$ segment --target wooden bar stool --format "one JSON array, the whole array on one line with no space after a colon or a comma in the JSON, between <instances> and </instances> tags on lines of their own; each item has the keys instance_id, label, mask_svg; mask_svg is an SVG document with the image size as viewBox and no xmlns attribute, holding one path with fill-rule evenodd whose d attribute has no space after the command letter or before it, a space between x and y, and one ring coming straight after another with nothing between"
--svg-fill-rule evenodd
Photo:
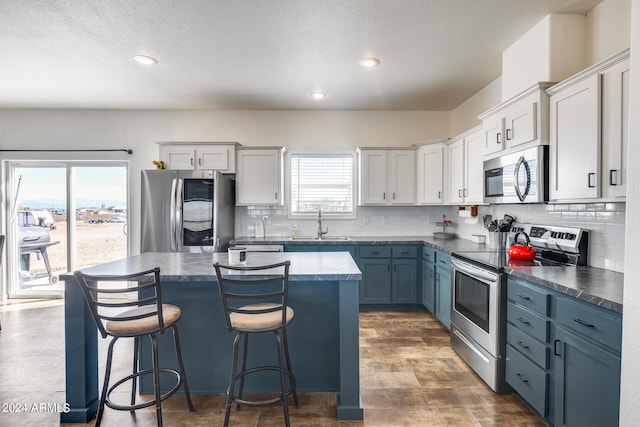
<instances>
[{"instance_id":1,"label":"wooden bar stool","mask_svg":"<svg viewBox=\"0 0 640 427\"><path fill-rule=\"evenodd\" d=\"M288 278L290 261L280 263L260 266L227 266L215 262L214 266L218 280L221 298L228 330L236 333L233 344L232 369L228 389L224 427L228 426L232 403L235 403L240 410L240 405L255 406L269 405L281 401L283 405L285 425L289 427L288 395L293 394L295 406L299 406L296 390L296 380L292 370L288 347L287 327L294 319L294 310L287 305L288 291ZM262 371L278 371L280 392L276 398L259 401L251 401L243 399L245 376ZM272 332L277 344L278 366L260 366L247 368L247 354L250 334L264 333ZM242 368L238 373L238 354L240 339L243 343ZM239 383L238 393L234 392L238 381ZM289 387L287 388L285 377L288 377Z\"/></svg>"},{"instance_id":2,"label":"wooden bar stool","mask_svg":"<svg viewBox=\"0 0 640 427\"><path fill-rule=\"evenodd\" d=\"M96 427L100 425L105 405L113 409L131 411L156 405L157 426L162 427L161 402L171 396L182 386L185 394L189 410L193 410L180 348L177 324L181 316L181 308L168 304L163 304L159 277L160 269L156 268L127 275L107 275L95 276L76 271L74 275L80 285L93 318L100 333L103 338L112 337L109 345L103 386L96 419ZM109 387L114 344L121 338L134 338L133 373L119 380ZM172 330L179 370L160 368L158 358L158 334L163 334L168 329ZM151 341L153 357L153 368L139 371L138 362L139 339L147 335ZM136 403L137 380L140 376L152 374L154 391L154 399L147 402ZM111 393L121 385L132 380L130 405L119 404L110 400ZM169 391L161 395L160 390L160 372L176 375L176 383Z\"/></svg>"}]
</instances>

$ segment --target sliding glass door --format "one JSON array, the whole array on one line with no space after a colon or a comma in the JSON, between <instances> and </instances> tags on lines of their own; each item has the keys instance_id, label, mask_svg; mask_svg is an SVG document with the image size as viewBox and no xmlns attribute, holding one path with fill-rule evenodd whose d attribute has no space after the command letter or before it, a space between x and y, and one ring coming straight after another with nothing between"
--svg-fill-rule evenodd
<instances>
[{"instance_id":1,"label":"sliding glass door","mask_svg":"<svg viewBox=\"0 0 640 427\"><path fill-rule=\"evenodd\" d=\"M128 255L127 220L127 165L121 162L59 162L32 161L9 163L7 181L9 208L6 215L8 292L10 297L62 297L63 285L57 278L62 273L121 258Z\"/></svg>"}]
</instances>

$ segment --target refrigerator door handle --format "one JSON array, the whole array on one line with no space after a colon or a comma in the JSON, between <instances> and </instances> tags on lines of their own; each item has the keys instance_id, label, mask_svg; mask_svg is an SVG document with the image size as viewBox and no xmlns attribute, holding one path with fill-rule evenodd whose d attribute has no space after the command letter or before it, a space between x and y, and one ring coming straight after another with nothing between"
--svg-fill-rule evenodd
<instances>
[{"instance_id":1,"label":"refrigerator door handle","mask_svg":"<svg viewBox=\"0 0 640 427\"><path fill-rule=\"evenodd\" d=\"M177 214L178 216L177 207L177 179L173 179L172 181L170 199L170 221L169 226L170 242L172 251L177 251L177 245L176 238L177 234L176 230L177 226Z\"/></svg>"},{"instance_id":2,"label":"refrigerator door handle","mask_svg":"<svg viewBox=\"0 0 640 427\"><path fill-rule=\"evenodd\" d=\"M176 241L177 251L182 251L183 249L182 239L183 231L183 222L182 213L184 185L184 179L177 179L176 203L176 207L175 212L176 218L175 225L175 237Z\"/></svg>"}]
</instances>

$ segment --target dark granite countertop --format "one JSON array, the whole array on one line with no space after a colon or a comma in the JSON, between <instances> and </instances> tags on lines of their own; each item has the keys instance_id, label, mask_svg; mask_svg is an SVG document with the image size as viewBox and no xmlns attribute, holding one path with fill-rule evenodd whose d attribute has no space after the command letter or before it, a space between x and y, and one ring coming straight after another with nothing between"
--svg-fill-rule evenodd
<instances>
[{"instance_id":1,"label":"dark granite countertop","mask_svg":"<svg viewBox=\"0 0 640 427\"><path fill-rule=\"evenodd\" d=\"M616 312L623 313L623 293L624 273L587 266L571 267L543 267L537 266L535 267L508 267L504 270L509 274L539 285Z\"/></svg>"},{"instance_id":2,"label":"dark granite countertop","mask_svg":"<svg viewBox=\"0 0 640 427\"><path fill-rule=\"evenodd\" d=\"M588 266L578 267L506 267L505 272L533 283L619 313L623 312L623 303L624 275L617 272ZM263 238L242 237L235 240L234 244L279 244L318 244L345 245L372 244L376 245L391 244L424 244L449 253L456 252L464 252L489 250L488 245L474 243L469 240L459 238L449 240L437 239L432 236L379 236L367 237L353 236L349 241L335 240L292 240L288 237L270 237Z\"/></svg>"},{"instance_id":3,"label":"dark granite countertop","mask_svg":"<svg viewBox=\"0 0 640 427\"><path fill-rule=\"evenodd\" d=\"M375 245L402 244L417 244L421 245L425 244L447 252L458 251L475 251L488 250L488 245L474 243L469 240L457 238L448 240L440 239L436 239L431 236L350 236L348 240L331 240L331 236L326 239L319 240L311 238L307 239L292 239L288 237L268 236L264 238L244 237L240 237L233 240L231 244L242 245L307 245L312 244L335 245L358 245L362 244Z\"/></svg>"}]
</instances>

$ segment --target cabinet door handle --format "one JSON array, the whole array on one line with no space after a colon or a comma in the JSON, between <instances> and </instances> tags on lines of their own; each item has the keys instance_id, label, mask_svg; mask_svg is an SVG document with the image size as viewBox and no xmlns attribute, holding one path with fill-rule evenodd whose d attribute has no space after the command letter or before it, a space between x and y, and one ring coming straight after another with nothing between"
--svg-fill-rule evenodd
<instances>
[{"instance_id":1,"label":"cabinet door handle","mask_svg":"<svg viewBox=\"0 0 640 427\"><path fill-rule=\"evenodd\" d=\"M511 136L511 129L506 129L506 138L507 140L511 140L512 139Z\"/></svg>"},{"instance_id":2,"label":"cabinet door handle","mask_svg":"<svg viewBox=\"0 0 640 427\"><path fill-rule=\"evenodd\" d=\"M555 340L554 343L554 355L556 356L560 356L560 353L558 349L558 344L560 344L560 340Z\"/></svg>"},{"instance_id":3,"label":"cabinet door handle","mask_svg":"<svg viewBox=\"0 0 640 427\"><path fill-rule=\"evenodd\" d=\"M466 189L463 189L463 196L466 197L468 196L468 189L464 188Z\"/></svg>"},{"instance_id":4,"label":"cabinet door handle","mask_svg":"<svg viewBox=\"0 0 640 427\"><path fill-rule=\"evenodd\" d=\"M202 158L198 158L198 163L201 167L202 165Z\"/></svg>"},{"instance_id":5,"label":"cabinet door handle","mask_svg":"<svg viewBox=\"0 0 640 427\"><path fill-rule=\"evenodd\" d=\"M386 200L386 192L383 192L383 199Z\"/></svg>"},{"instance_id":6,"label":"cabinet door handle","mask_svg":"<svg viewBox=\"0 0 640 427\"><path fill-rule=\"evenodd\" d=\"M519 373L515 375L523 382L526 383L530 382L524 377L524 376Z\"/></svg>"},{"instance_id":7,"label":"cabinet door handle","mask_svg":"<svg viewBox=\"0 0 640 427\"><path fill-rule=\"evenodd\" d=\"M278 200L278 193L276 192L275 191L274 196L275 200Z\"/></svg>"},{"instance_id":8,"label":"cabinet door handle","mask_svg":"<svg viewBox=\"0 0 640 427\"><path fill-rule=\"evenodd\" d=\"M591 328L595 328L595 325L594 325L583 320L579 318L575 319L574 320L574 321L583 326Z\"/></svg>"},{"instance_id":9,"label":"cabinet door handle","mask_svg":"<svg viewBox=\"0 0 640 427\"><path fill-rule=\"evenodd\" d=\"M459 189L458 193L460 198L462 197L462 189Z\"/></svg>"},{"instance_id":10,"label":"cabinet door handle","mask_svg":"<svg viewBox=\"0 0 640 427\"><path fill-rule=\"evenodd\" d=\"M192 158L190 158L190 165L193 166L194 164L194 159Z\"/></svg>"},{"instance_id":11,"label":"cabinet door handle","mask_svg":"<svg viewBox=\"0 0 640 427\"><path fill-rule=\"evenodd\" d=\"M595 177L596 174L594 173L588 173L588 187L590 188L594 188L596 187L595 182L593 185L592 182L592 178Z\"/></svg>"},{"instance_id":12,"label":"cabinet door handle","mask_svg":"<svg viewBox=\"0 0 640 427\"><path fill-rule=\"evenodd\" d=\"M517 294L518 297L525 300L530 300L530 297L526 295L522 294Z\"/></svg>"},{"instance_id":13,"label":"cabinet door handle","mask_svg":"<svg viewBox=\"0 0 640 427\"><path fill-rule=\"evenodd\" d=\"M396 193L394 191L392 194L392 197L395 201L396 197Z\"/></svg>"},{"instance_id":14,"label":"cabinet door handle","mask_svg":"<svg viewBox=\"0 0 640 427\"><path fill-rule=\"evenodd\" d=\"M525 324L529 325L530 323L530 322L526 320L521 317L518 317L517 320L524 324Z\"/></svg>"},{"instance_id":15,"label":"cabinet door handle","mask_svg":"<svg viewBox=\"0 0 640 427\"><path fill-rule=\"evenodd\" d=\"M521 341L516 341L517 344L521 347L525 349L529 349L529 346L524 343Z\"/></svg>"},{"instance_id":16,"label":"cabinet door handle","mask_svg":"<svg viewBox=\"0 0 640 427\"><path fill-rule=\"evenodd\" d=\"M614 179L614 175L617 178L618 174L618 170L613 169L609 171L609 185L614 186L620 185L619 184L619 180L617 179Z\"/></svg>"},{"instance_id":17,"label":"cabinet door handle","mask_svg":"<svg viewBox=\"0 0 640 427\"><path fill-rule=\"evenodd\" d=\"M496 134L496 142L497 144L501 144L502 143L501 138L502 134L503 133L499 132L497 133Z\"/></svg>"},{"instance_id":18,"label":"cabinet door handle","mask_svg":"<svg viewBox=\"0 0 640 427\"><path fill-rule=\"evenodd\" d=\"M441 199L441 191L438 191L438 199Z\"/></svg>"}]
</instances>

